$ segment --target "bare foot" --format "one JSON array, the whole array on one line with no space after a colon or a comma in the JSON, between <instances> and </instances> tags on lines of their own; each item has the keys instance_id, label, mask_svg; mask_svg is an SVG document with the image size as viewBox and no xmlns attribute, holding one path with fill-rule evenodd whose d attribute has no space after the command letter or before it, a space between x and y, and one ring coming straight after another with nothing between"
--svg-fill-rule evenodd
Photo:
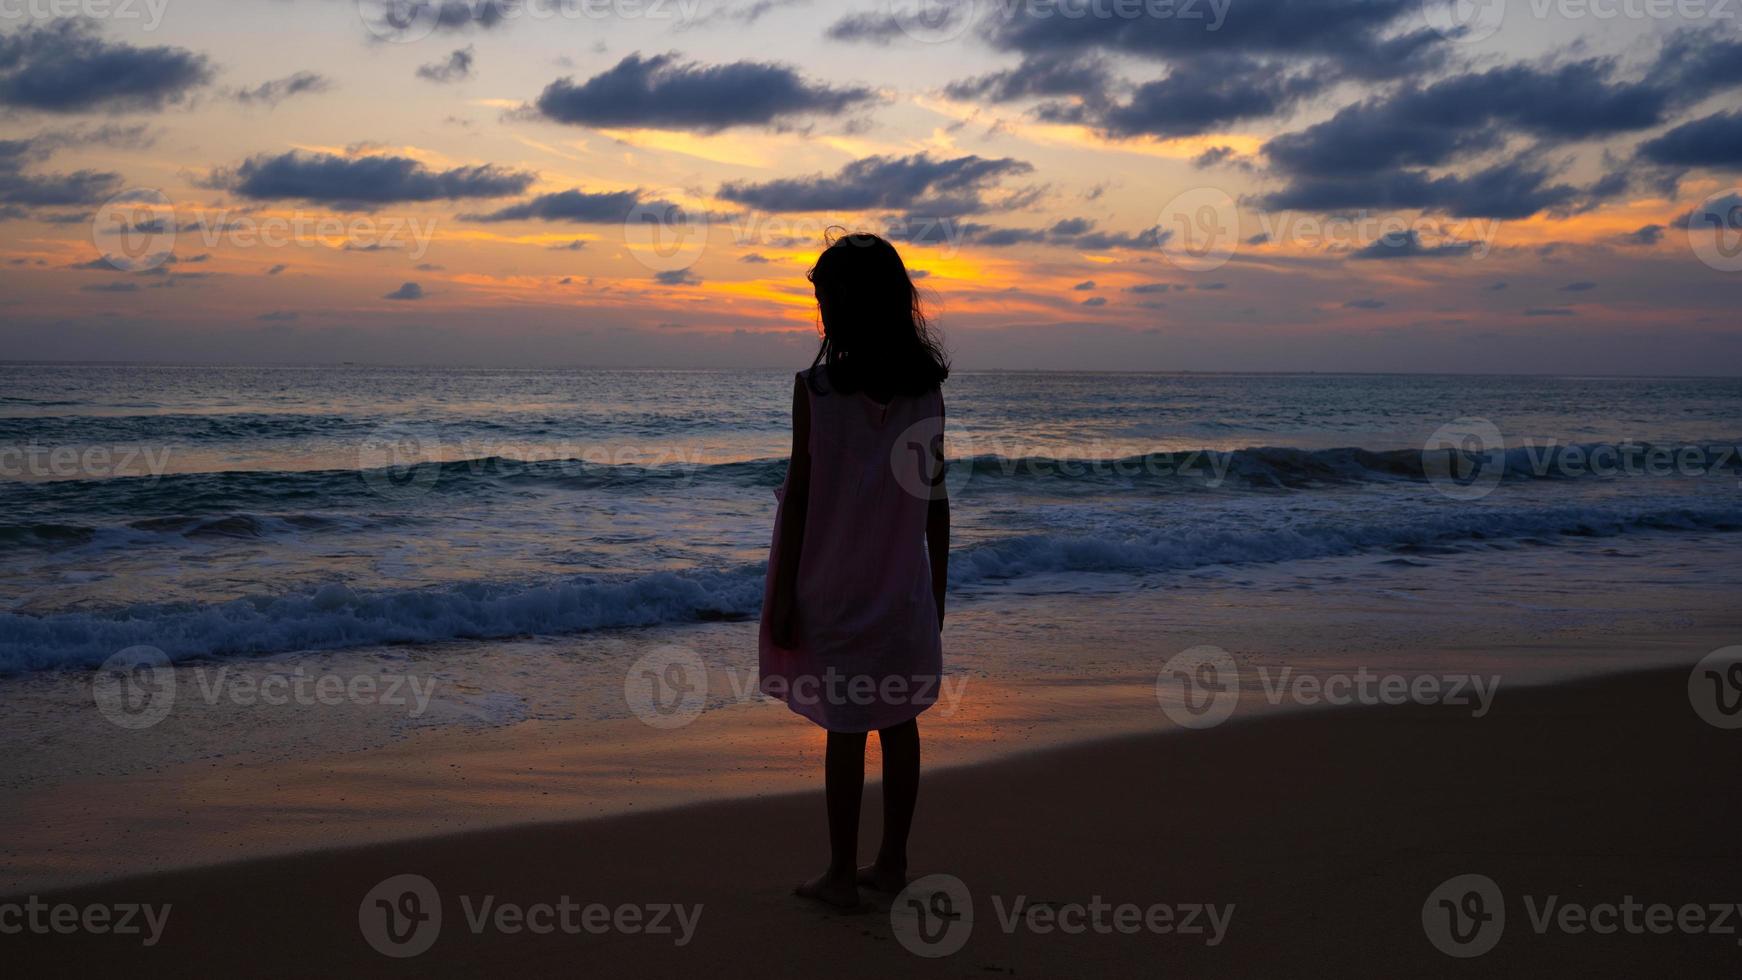
<instances>
[{"instance_id":1,"label":"bare foot","mask_svg":"<svg viewBox=\"0 0 1742 980\"><path fill-rule=\"evenodd\" d=\"M825 873L796 887L795 894L811 899L841 910L854 910L860 907L860 899L856 884L851 880L843 880Z\"/></svg>"},{"instance_id":2,"label":"bare foot","mask_svg":"<svg viewBox=\"0 0 1742 980\"><path fill-rule=\"evenodd\" d=\"M886 868L878 864L871 864L859 868L857 874L857 884L887 894L898 894L908 883L905 869Z\"/></svg>"}]
</instances>

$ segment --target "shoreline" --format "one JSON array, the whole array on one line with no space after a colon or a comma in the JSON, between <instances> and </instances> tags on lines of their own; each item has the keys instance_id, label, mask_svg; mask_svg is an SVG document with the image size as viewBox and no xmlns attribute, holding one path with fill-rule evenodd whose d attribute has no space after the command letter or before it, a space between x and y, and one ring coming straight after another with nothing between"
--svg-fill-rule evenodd
<instances>
[{"instance_id":1,"label":"shoreline","mask_svg":"<svg viewBox=\"0 0 1742 980\"><path fill-rule=\"evenodd\" d=\"M1433 705L1367 706L1255 716L1206 731L1154 732L1062 746L934 772L924 786L914 841L914 873L952 873L970 888L975 926L960 953L929 960L908 953L884 902L858 915L831 915L786 894L824 858L820 791L708 802L650 812L425 837L154 874L43 894L44 902L168 903L173 908L155 947L113 935L22 935L0 938L21 966L55 972L120 967L153 975L237 970L263 975L380 972L399 962L425 976L578 963L590 968L796 975L827 956L845 976L886 976L897 970L952 977L989 971L1047 975L1163 964L1196 975L1301 974L1303 965L1341 975L1530 975L1578 967L1597 975L1642 974L1666 961L1709 976L1742 963L1735 936L1580 933L1533 929L1535 901L1736 903L1742 850L1731 832L1742 785L1732 760L1742 734L1704 724L1689 705L1686 667L1620 673L1509 692L1481 719ZM568 895L578 902L700 904L691 942L643 934L576 935L469 928L479 900L535 906ZM1087 906L1101 895L1107 903L1232 904L1224 939L1213 946L1185 935L1036 932L1026 918L1004 931L1012 902ZM1500 944L1468 966L1437 951L1423 933L1423 903L1440 883L1469 872L1487 875L1504 891L1508 917ZM384 879L409 872L435 882L446 919L429 951L401 962L375 952L359 930L360 900ZM864 839L875 840L876 790L867 793Z\"/></svg>"},{"instance_id":2,"label":"shoreline","mask_svg":"<svg viewBox=\"0 0 1742 980\"><path fill-rule=\"evenodd\" d=\"M211 704L198 697L210 677L182 677L175 710L151 728L124 731L94 709L90 684L77 678L38 678L6 689L8 723L0 728L0 753L10 760L0 799L0 893L47 889L351 844L413 840L453 832L571 820L815 789L820 779L821 732L773 701L744 697L755 623L721 623L511 643L476 643L226 663L253 691L264 676L304 671L348 679L390 672L440 683L441 697L420 719L383 705ZM1523 600L1539 565L1498 565L1479 557L1400 567L1369 556L1227 571L1151 589L962 603L944 636L950 672L968 685L959 703L925 713L926 765L934 773L1112 736L1173 731L1179 724L1158 699L1157 679L1171 657L1202 644L1227 648L1244 672L1240 716L1328 711L1309 688L1272 701L1279 679L1358 674L1502 679L1498 704L1524 688L1660 665L1686 666L1742 635L1742 622L1728 604L1737 580L1721 541L1667 540L1649 551L1633 544L1634 567L1663 565L1662 574L1641 574L1629 595L1579 592L1615 561L1606 544L1560 550L1554 592L1536 591L1553 606ZM674 645L695 653L707 666L710 695L704 713L674 730L642 722L625 702L625 681L640 653ZM1689 568L1701 569L1700 587L1686 586ZM1385 593L1370 591L1374 574L1384 575Z\"/></svg>"}]
</instances>

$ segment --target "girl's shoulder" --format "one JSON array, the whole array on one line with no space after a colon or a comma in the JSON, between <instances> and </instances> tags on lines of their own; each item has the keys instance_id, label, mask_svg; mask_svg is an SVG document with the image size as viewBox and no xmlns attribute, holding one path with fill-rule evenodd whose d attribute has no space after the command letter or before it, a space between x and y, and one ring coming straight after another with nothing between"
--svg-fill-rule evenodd
<instances>
[{"instance_id":1,"label":"girl's shoulder","mask_svg":"<svg viewBox=\"0 0 1742 980\"><path fill-rule=\"evenodd\" d=\"M816 365L796 373L797 380L806 386L815 395L825 395L831 393L831 389L826 365Z\"/></svg>"}]
</instances>

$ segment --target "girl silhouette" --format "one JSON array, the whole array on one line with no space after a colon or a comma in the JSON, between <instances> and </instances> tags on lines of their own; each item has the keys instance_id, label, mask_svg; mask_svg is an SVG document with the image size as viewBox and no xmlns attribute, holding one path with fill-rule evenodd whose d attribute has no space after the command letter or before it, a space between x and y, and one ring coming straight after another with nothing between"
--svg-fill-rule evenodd
<instances>
[{"instance_id":1,"label":"girl silhouette","mask_svg":"<svg viewBox=\"0 0 1742 980\"><path fill-rule=\"evenodd\" d=\"M895 247L873 234L850 234L828 244L811 270L823 338L813 365L794 379L792 456L778 507L760 628L759 655L762 689L828 731L824 770L831 855L827 871L797 888L798 894L841 908L858 907L860 885L894 893L906 885L908 835L917 798L920 755L917 716L934 703L940 674L949 538L949 503L942 483L944 407L939 387L949 373L945 357L928 329L917 292ZM883 837L874 864L857 868L857 843L867 733L877 729L883 753Z\"/></svg>"}]
</instances>

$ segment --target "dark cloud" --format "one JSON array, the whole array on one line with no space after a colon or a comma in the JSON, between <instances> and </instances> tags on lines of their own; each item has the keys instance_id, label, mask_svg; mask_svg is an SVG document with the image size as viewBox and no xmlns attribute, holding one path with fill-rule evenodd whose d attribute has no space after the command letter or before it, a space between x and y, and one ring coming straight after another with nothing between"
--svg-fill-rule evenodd
<instances>
[{"instance_id":1,"label":"dark cloud","mask_svg":"<svg viewBox=\"0 0 1742 980\"><path fill-rule=\"evenodd\" d=\"M1025 57L1017 67L956 82L946 86L946 94L955 99L985 99L1001 102L1040 97L1088 96L1109 88L1113 83L1105 63L1098 59L1047 53Z\"/></svg>"},{"instance_id":2,"label":"dark cloud","mask_svg":"<svg viewBox=\"0 0 1742 980\"><path fill-rule=\"evenodd\" d=\"M65 133L48 132L32 137L17 139L0 139L0 204L13 207L7 214L15 219L24 217L23 207L48 206L69 206L100 203L118 192L122 183L121 174L84 169L70 173L31 174L24 171L27 167L47 160L61 147L76 142L89 142L94 140Z\"/></svg>"},{"instance_id":3,"label":"dark cloud","mask_svg":"<svg viewBox=\"0 0 1742 980\"><path fill-rule=\"evenodd\" d=\"M741 61L711 66L682 61L673 53L645 56L630 54L614 67L579 84L567 77L549 84L535 103L539 113L558 122L599 127L631 127L713 132L736 126L772 126L798 116L835 116L875 98L870 88L838 88L806 80L790 67L768 62Z\"/></svg>"},{"instance_id":4,"label":"dark cloud","mask_svg":"<svg viewBox=\"0 0 1742 980\"><path fill-rule=\"evenodd\" d=\"M642 202L638 191L589 192L572 189L544 195L486 214L466 214L459 216L464 220L487 222L522 220L562 221L574 223L621 223L629 217L632 210L639 207L662 211L678 207L664 202Z\"/></svg>"},{"instance_id":5,"label":"dark cloud","mask_svg":"<svg viewBox=\"0 0 1742 980\"><path fill-rule=\"evenodd\" d=\"M974 155L945 159L920 154L904 157L871 156L846 164L837 174L781 179L760 183L734 181L722 185L717 193L720 198L771 212L900 210L938 218L976 213L988 207L982 195L1007 176L1027 174L1033 170L1031 164L1011 158L985 158Z\"/></svg>"},{"instance_id":6,"label":"dark cloud","mask_svg":"<svg viewBox=\"0 0 1742 980\"><path fill-rule=\"evenodd\" d=\"M1414 230L1406 230L1401 232L1387 233L1368 245L1350 254L1353 259L1386 259L1463 256L1470 252L1476 243L1466 242L1447 242L1432 246L1424 246Z\"/></svg>"},{"instance_id":7,"label":"dark cloud","mask_svg":"<svg viewBox=\"0 0 1742 980\"><path fill-rule=\"evenodd\" d=\"M1167 292L1170 287L1168 283L1142 283L1124 288L1126 292L1142 295L1154 294Z\"/></svg>"},{"instance_id":8,"label":"dark cloud","mask_svg":"<svg viewBox=\"0 0 1742 980\"><path fill-rule=\"evenodd\" d=\"M62 19L40 26L30 26L0 38L0 105L21 109L60 113L96 111L156 111L181 102L212 79L213 71L206 57L177 47L138 47L104 41L88 20Z\"/></svg>"},{"instance_id":9,"label":"dark cloud","mask_svg":"<svg viewBox=\"0 0 1742 980\"><path fill-rule=\"evenodd\" d=\"M1006 247L1023 244L1040 244L1089 251L1103 251L1159 248L1173 233L1154 226L1135 233L1099 231L1092 220L1081 218L1065 218L1046 228L997 227L979 223L950 220L926 225L909 219L906 234L892 234L895 238L920 243L969 243L984 247Z\"/></svg>"},{"instance_id":10,"label":"dark cloud","mask_svg":"<svg viewBox=\"0 0 1742 980\"><path fill-rule=\"evenodd\" d=\"M1088 280L1075 284L1072 288L1077 291L1091 291L1097 288L1097 284L1092 280Z\"/></svg>"},{"instance_id":11,"label":"dark cloud","mask_svg":"<svg viewBox=\"0 0 1742 980\"><path fill-rule=\"evenodd\" d=\"M84 286L80 287L81 291L96 293L129 293L138 292L140 288L138 284L131 282L111 282Z\"/></svg>"},{"instance_id":12,"label":"dark cloud","mask_svg":"<svg viewBox=\"0 0 1742 980\"><path fill-rule=\"evenodd\" d=\"M550 250L565 251L578 251L583 250L588 246L585 240L576 239L565 243L552 245L548 247Z\"/></svg>"},{"instance_id":13,"label":"dark cloud","mask_svg":"<svg viewBox=\"0 0 1742 980\"><path fill-rule=\"evenodd\" d=\"M738 262L750 264L768 264L771 260L764 256L758 253L749 253L738 258Z\"/></svg>"},{"instance_id":14,"label":"dark cloud","mask_svg":"<svg viewBox=\"0 0 1742 980\"><path fill-rule=\"evenodd\" d=\"M1568 307L1531 307L1522 311L1525 317L1564 317L1576 315L1576 311Z\"/></svg>"},{"instance_id":15,"label":"dark cloud","mask_svg":"<svg viewBox=\"0 0 1742 980\"><path fill-rule=\"evenodd\" d=\"M413 282L405 282L397 289L387 294L383 298L388 300L409 301L420 300L424 298L425 294L420 284Z\"/></svg>"},{"instance_id":16,"label":"dark cloud","mask_svg":"<svg viewBox=\"0 0 1742 980\"><path fill-rule=\"evenodd\" d=\"M1640 144L1640 156L1655 163L1671 166L1733 168L1742 167L1742 110L1713 114L1678 126L1659 136Z\"/></svg>"},{"instance_id":17,"label":"dark cloud","mask_svg":"<svg viewBox=\"0 0 1742 980\"><path fill-rule=\"evenodd\" d=\"M1097 307L1106 306L1107 300L1105 297L1096 296L1087 298L1081 301L1081 305L1088 307Z\"/></svg>"},{"instance_id":18,"label":"dark cloud","mask_svg":"<svg viewBox=\"0 0 1742 980\"><path fill-rule=\"evenodd\" d=\"M267 322L294 322L300 318L300 314L295 311L272 311L255 317L256 321Z\"/></svg>"},{"instance_id":19,"label":"dark cloud","mask_svg":"<svg viewBox=\"0 0 1742 980\"><path fill-rule=\"evenodd\" d=\"M1597 283L1590 281L1578 281L1562 286L1559 291L1566 292L1580 292L1589 291L1597 288Z\"/></svg>"},{"instance_id":20,"label":"dark cloud","mask_svg":"<svg viewBox=\"0 0 1742 980\"><path fill-rule=\"evenodd\" d=\"M1436 177L1419 170L1397 170L1360 176L1300 178L1279 191L1260 198L1264 205L1275 210L1348 211L1363 209L1419 210L1445 213L1455 217L1524 218L1541 211L1569 209L1591 198L1589 192L1563 183L1553 183L1548 168L1525 161L1507 161L1465 176L1446 174Z\"/></svg>"},{"instance_id":21,"label":"dark cloud","mask_svg":"<svg viewBox=\"0 0 1742 980\"><path fill-rule=\"evenodd\" d=\"M422 65L415 71L418 77L434 82L443 84L460 82L473 77L475 59L473 46L469 46L452 51L446 60Z\"/></svg>"},{"instance_id":22,"label":"dark cloud","mask_svg":"<svg viewBox=\"0 0 1742 980\"><path fill-rule=\"evenodd\" d=\"M278 156L258 155L246 161L234 171L215 174L211 183L250 200L295 199L344 207L369 208L394 203L510 196L524 192L536 178L535 174L488 165L460 167L444 171L433 171L413 159L389 156L346 157L293 151Z\"/></svg>"},{"instance_id":23,"label":"dark cloud","mask_svg":"<svg viewBox=\"0 0 1742 980\"><path fill-rule=\"evenodd\" d=\"M1350 300L1344 303L1343 307L1347 309L1374 310L1384 308L1387 304L1383 301L1375 299L1364 298Z\"/></svg>"},{"instance_id":24,"label":"dark cloud","mask_svg":"<svg viewBox=\"0 0 1742 980\"><path fill-rule=\"evenodd\" d=\"M702 280L692 274L688 268L680 269L659 271L655 273L653 278L662 285L672 286L687 285L699 285Z\"/></svg>"},{"instance_id":25,"label":"dark cloud","mask_svg":"<svg viewBox=\"0 0 1742 980\"><path fill-rule=\"evenodd\" d=\"M268 81L253 88L242 88L235 93L236 100L247 105L262 105L274 107L286 99L295 95L328 91L332 86L331 81L320 74L310 71L300 71L284 78Z\"/></svg>"},{"instance_id":26,"label":"dark cloud","mask_svg":"<svg viewBox=\"0 0 1742 980\"><path fill-rule=\"evenodd\" d=\"M270 276L276 276L288 269L288 265L280 263L272 266L265 273Z\"/></svg>"},{"instance_id":27,"label":"dark cloud","mask_svg":"<svg viewBox=\"0 0 1742 980\"><path fill-rule=\"evenodd\" d=\"M1552 168L1536 162L1553 146L1640 132L1662 125L1687 106L1742 83L1742 41L1685 30L1669 37L1643 72L1628 76L1615 59L1589 58L1556 64L1514 65L1456 74L1428 84L1409 82L1390 93L1342 108L1327 121L1270 139L1261 152L1288 186L1265 199L1273 206L1318 210L1369 208L1418 208L1469 217L1521 218L1544 210L1557 213L1587 209L1625 192L1636 177L1606 155L1611 171L1584 189L1551 182ZM1642 159L1671 166L1714 165L1742 159L1742 119L1719 114L1674 129L1641 147ZM1508 162L1493 164L1469 176L1429 173L1507 147L1524 138L1535 143Z\"/></svg>"},{"instance_id":28,"label":"dark cloud","mask_svg":"<svg viewBox=\"0 0 1742 980\"><path fill-rule=\"evenodd\" d=\"M1661 240L1664 229L1662 225L1656 224L1647 224L1631 232L1618 236L1618 240L1621 244L1639 246L1654 246Z\"/></svg>"},{"instance_id":29,"label":"dark cloud","mask_svg":"<svg viewBox=\"0 0 1742 980\"><path fill-rule=\"evenodd\" d=\"M435 32L450 33L463 31L473 28L488 30L501 26L513 17L523 6L523 0L356 0L359 11L368 23L371 31L377 38L390 39L397 38L412 39Z\"/></svg>"},{"instance_id":30,"label":"dark cloud","mask_svg":"<svg viewBox=\"0 0 1742 980\"><path fill-rule=\"evenodd\" d=\"M1239 157L1235 149L1228 146L1217 146L1205 150L1192 159L1191 164L1196 169L1207 169L1224 165L1246 170L1252 169L1251 163Z\"/></svg>"},{"instance_id":31,"label":"dark cloud","mask_svg":"<svg viewBox=\"0 0 1742 980\"><path fill-rule=\"evenodd\" d=\"M1201 61L1175 68L1166 78L1140 85L1128 102L1108 108L1093 121L1111 134L1124 136L1145 134L1166 137L1192 136L1242 121L1260 119L1281 114L1324 87L1324 79L1307 74L1283 74L1252 62L1223 64Z\"/></svg>"},{"instance_id":32,"label":"dark cloud","mask_svg":"<svg viewBox=\"0 0 1742 980\"><path fill-rule=\"evenodd\" d=\"M1106 16L1103 4L1097 14L1097 0L1060 0L1051 4L1001 4L979 26L983 35L999 48L1027 53L1100 51L1176 63L1209 54L1233 53L1292 57L1320 56L1333 59L1348 72L1367 77L1388 77L1421 64L1443 38L1427 29L1398 33L1395 29L1420 16L1420 0L1243 0L1213 4L1208 2L1180 3L1170 8L1170 16ZM886 28L867 19L849 26L845 20L830 28L830 37L865 40L890 37Z\"/></svg>"},{"instance_id":33,"label":"dark cloud","mask_svg":"<svg viewBox=\"0 0 1742 980\"><path fill-rule=\"evenodd\" d=\"M1261 151L1278 170L1297 176L1340 176L1378 173L1398 168L1439 166L1501 145L1510 130L1552 140L1583 139L1648 128L1660 122L1671 101L1670 94L1645 82L1611 82L1612 62L1592 58L1547 70L1518 65L1454 76L1423 87L1410 86L1392 94L1345 107L1324 122L1271 139Z\"/></svg>"},{"instance_id":34,"label":"dark cloud","mask_svg":"<svg viewBox=\"0 0 1742 980\"><path fill-rule=\"evenodd\" d=\"M705 27L722 21L742 26L753 25L774 10L807 4L810 0L755 0L746 4L723 4L701 15L680 23L679 30Z\"/></svg>"}]
</instances>

